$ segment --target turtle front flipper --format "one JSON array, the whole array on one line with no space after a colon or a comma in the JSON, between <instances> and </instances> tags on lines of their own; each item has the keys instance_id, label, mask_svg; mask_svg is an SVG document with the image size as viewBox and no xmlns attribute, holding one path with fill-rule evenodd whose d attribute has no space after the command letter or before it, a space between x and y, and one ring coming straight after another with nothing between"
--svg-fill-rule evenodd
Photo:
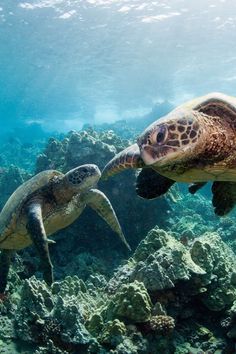
<instances>
[{"instance_id":1,"label":"turtle front flipper","mask_svg":"<svg viewBox=\"0 0 236 354\"><path fill-rule=\"evenodd\" d=\"M212 191L213 195L212 202L214 208L215 214L219 216L223 216L229 213L234 207L236 203L236 183L234 182L214 182L212 186Z\"/></svg>"},{"instance_id":2,"label":"turtle front flipper","mask_svg":"<svg viewBox=\"0 0 236 354\"><path fill-rule=\"evenodd\" d=\"M116 232L119 236L121 240L129 250L131 250L130 246L126 240L115 212L109 200L105 195L105 194L100 191L96 189L92 189L86 193L83 197L85 203L93 209L104 219L114 232Z\"/></svg>"},{"instance_id":3,"label":"turtle front flipper","mask_svg":"<svg viewBox=\"0 0 236 354\"><path fill-rule=\"evenodd\" d=\"M168 178L161 175L157 172L151 168L146 168L142 169L137 178L136 185L136 193L141 197L145 199L154 199L163 195L164 195L175 182L174 180Z\"/></svg>"},{"instance_id":4,"label":"turtle front flipper","mask_svg":"<svg viewBox=\"0 0 236 354\"><path fill-rule=\"evenodd\" d=\"M44 226L43 224L41 203L36 201L35 201L27 205L27 230L38 253L40 258L43 271L43 275L44 279L49 286L53 283L53 269L52 264L50 258L48 246L48 242Z\"/></svg>"},{"instance_id":5,"label":"turtle front flipper","mask_svg":"<svg viewBox=\"0 0 236 354\"><path fill-rule=\"evenodd\" d=\"M14 252L14 250L6 249L5 249L1 251L0 260L0 294L4 293L7 284L7 280L10 267L11 259Z\"/></svg>"},{"instance_id":6,"label":"turtle front flipper","mask_svg":"<svg viewBox=\"0 0 236 354\"><path fill-rule=\"evenodd\" d=\"M116 174L126 169L133 168L135 169L144 167L145 165L143 161L140 156L140 152L139 148L137 144L133 144L119 153L110 161L108 163L104 168L102 172L102 179L107 179L107 178Z\"/></svg>"}]
</instances>

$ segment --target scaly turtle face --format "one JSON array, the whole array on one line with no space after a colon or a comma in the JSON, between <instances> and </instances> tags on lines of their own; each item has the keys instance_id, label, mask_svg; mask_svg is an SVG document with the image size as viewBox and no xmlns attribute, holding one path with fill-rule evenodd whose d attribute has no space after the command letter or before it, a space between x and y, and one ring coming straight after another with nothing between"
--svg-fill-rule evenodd
<instances>
[{"instance_id":1,"label":"scaly turtle face","mask_svg":"<svg viewBox=\"0 0 236 354\"><path fill-rule=\"evenodd\" d=\"M149 126L138 139L137 143L140 150L140 156L146 165L154 165L158 167L167 165L184 160L186 160L192 156L194 149L199 142L202 134L197 117L198 113L193 111L178 110L173 112Z\"/></svg>"},{"instance_id":2,"label":"scaly turtle face","mask_svg":"<svg viewBox=\"0 0 236 354\"><path fill-rule=\"evenodd\" d=\"M198 181L199 177L192 170L199 162L203 164L202 157L206 153L207 137L210 131L205 123L208 117L199 112L188 109L177 109L166 116L152 123L139 137L136 143L125 149L115 156L105 167L101 176L105 179L119 172L128 168L144 168L149 166L162 175L177 181L181 181L190 182L194 180ZM208 144L210 148L209 152L212 157L212 145ZM202 172L200 180L202 181ZM189 170L190 174L186 175Z\"/></svg>"},{"instance_id":3,"label":"scaly turtle face","mask_svg":"<svg viewBox=\"0 0 236 354\"><path fill-rule=\"evenodd\" d=\"M68 203L75 195L83 193L95 187L101 176L101 172L97 166L93 164L85 164L87 165L82 165L73 169L69 171L62 177L55 178L52 183L53 185L53 192L54 196L58 203Z\"/></svg>"},{"instance_id":4,"label":"scaly turtle face","mask_svg":"<svg viewBox=\"0 0 236 354\"><path fill-rule=\"evenodd\" d=\"M83 191L90 189L93 187L95 187L97 183L101 176L101 173L99 169L96 165L92 164L85 164L87 165L82 165L73 169L66 173L65 177L64 177L68 185L68 187L74 189L76 192Z\"/></svg>"}]
</instances>

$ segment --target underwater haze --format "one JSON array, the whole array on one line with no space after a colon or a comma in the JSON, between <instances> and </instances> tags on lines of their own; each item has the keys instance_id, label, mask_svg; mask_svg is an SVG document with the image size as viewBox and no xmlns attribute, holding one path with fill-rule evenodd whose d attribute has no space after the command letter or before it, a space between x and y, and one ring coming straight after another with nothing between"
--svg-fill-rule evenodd
<instances>
[{"instance_id":1,"label":"underwater haze","mask_svg":"<svg viewBox=\"0 0 236 354\"><path fill-rule=\"evenodd\" d=\"M22 124L40 123L47 130L67 131L81 127L85 123L109 122L130 117L139 117L151 110L157 102L170 101L175 105L195 96L217 91L234 95L236 76L235 66L236 58L235 40L236 12L236 3L232 0L173 0L169 1L113 0L36 0L28 1L0 0L0 45L1 71L0 75L1 89L0 116L4 124L2 129Z\"/></svg>"},{"instance_id":2,"label":"underwater haze","mask_svg":"<svg viewBox=\"0 0 236 354\"><path fill-rule=\"evenodd\" d=\"M236 0L0 0L0 295L0 354L236 354L236 67Z\"/></svg>"}]
</instances>

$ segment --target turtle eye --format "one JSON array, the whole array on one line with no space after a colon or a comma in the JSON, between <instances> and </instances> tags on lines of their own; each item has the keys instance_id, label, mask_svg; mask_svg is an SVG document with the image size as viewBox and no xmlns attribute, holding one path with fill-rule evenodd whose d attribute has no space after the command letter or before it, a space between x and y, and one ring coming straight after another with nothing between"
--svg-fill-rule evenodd
<instances>
[{"instance_id":1,"label":"turtle eye","mask_svg":"<svg viewBox=\"0 0 236 354\"><path fill-rule=\"evenodd\" d=\"M159 145L163 144L165 141L167 137L167 129L163 124L161 127L160 125L155 133L154 132L153 138L153 142L158 144Z\"/></svg>"}]
</instances>

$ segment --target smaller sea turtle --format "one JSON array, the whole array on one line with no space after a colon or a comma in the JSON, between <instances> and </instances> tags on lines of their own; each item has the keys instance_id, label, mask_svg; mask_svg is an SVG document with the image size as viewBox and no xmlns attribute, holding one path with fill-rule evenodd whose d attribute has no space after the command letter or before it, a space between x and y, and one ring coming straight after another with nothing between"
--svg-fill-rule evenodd
<instances>
[{"instance_id":1,"label":"smaller sea turtle","mask_svg":"<svg viewBox=\"0 0 236 354\"><path fill-rule=\"evenodd\" d=\"M33 243L37 251L41 261L44 278L49 286L53 281L53 272L48 248L48 244L53 241L46 237L53 234L57 231L66 227L75 221L79 217L83 210L87 205L94 209L109 225L118 235L127 248L130 249L121 229L120 225L112 206L107 197L100 191L94 188L101 176L101 172L97 166L92 164L88 164L77 167L64 174L54 170L49 170L41 172L20 186L10 197L1 212L0 217L0 247L1 251L0 262L0 293L4 292L6 286L12 252L26 247Z\"/></svg>"},{"instance_id":2,"label":"smaller sea turtle","mask_svg":"<svg viewBox=\"0 0 236 354\"><path fill-rule=\"evenodd\" d=\"M106 166L102 175L106 178L118 172L128 168L143 168L137 178L136 191L141 197L149 199L155 198L166 193L175 181L191 183L189 191L193 194L209 181L213 182L212 189L213 197L212 201L216 215L225 215L233 208L236 202L236 98L219 93L212 93L205 96L197 98L178 107L167 115L151 124L138 138L136 143L116 155Z\"/></svg>"}]
</instances>

